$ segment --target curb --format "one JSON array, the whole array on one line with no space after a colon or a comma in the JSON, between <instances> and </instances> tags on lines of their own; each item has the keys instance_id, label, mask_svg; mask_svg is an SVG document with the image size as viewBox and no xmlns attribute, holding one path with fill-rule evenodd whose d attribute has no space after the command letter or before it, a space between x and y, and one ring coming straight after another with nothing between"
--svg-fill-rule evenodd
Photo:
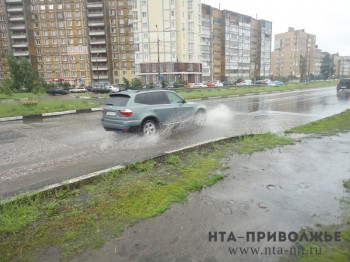
<instances>
[{"instance_id":1,"label":"curb","mask_svg":"<svg viewBox=\"0 0 350 262\"><path fill-rule=\"evenodd\" d=\"M99 111L103 110L101 109L103 108L85 108L87 109L67 110L69 111L55 112L47 113L28 115L24 116L8 117L0 118L0 122L14 121L18 120L22 120L39 119L47 117L55 117L60 116L73 114L88 113Z\"/></svg>"}]
</instances>

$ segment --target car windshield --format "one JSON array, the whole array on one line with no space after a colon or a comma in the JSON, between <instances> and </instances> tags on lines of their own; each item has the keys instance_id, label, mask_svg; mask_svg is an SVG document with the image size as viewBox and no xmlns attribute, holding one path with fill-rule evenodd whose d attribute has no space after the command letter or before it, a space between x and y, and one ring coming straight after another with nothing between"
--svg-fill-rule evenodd
<instances>
[{"instance_id":1,"label":"car windshield","mask_svg":"<svg viewBox=\"0 0 350 262\"><path fill-rule=\"evenodd\" d=\"M339 82L342 82L340 83L346 85L350 84L350 79L343 79Z\"/></svg>"},{"instance_id":2,"label":"car windshield","mask_svg":"<svg viewBox=\"0 0 350 262\"><path fill-rule=\"evenodd\" d=\"M106 99L106 105L121 106L126 106L126 105L130 98L130 96L121 94L117 94L119 95L113 95Z\"/></svg>"}]
</instances>

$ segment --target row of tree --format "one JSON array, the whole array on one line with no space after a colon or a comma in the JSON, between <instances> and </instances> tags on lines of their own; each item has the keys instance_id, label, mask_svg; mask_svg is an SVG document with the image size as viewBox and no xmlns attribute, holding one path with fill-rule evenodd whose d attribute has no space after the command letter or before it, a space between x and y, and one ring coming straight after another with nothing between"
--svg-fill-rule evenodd
<instances>
[{"instance_id":1,"label":"row of tree","mask_svg":"<svg viewBox=\"0 0 350 262\"><path fill-rule=\"evenodd\" d=\"M333 60L330 54L327 53L322 59L321 64L320 73L323 79L325 80L330 78L334 75L335 71L334 61ZM304 79L308 76L307 67L307 60L305 56L301 55L300 57L299 64L300 77L300 81L304 81Z\"/></svg>"},{"instance_id":2,"label":"row of tree","mask_svg":"<svg viewBox=\"0 0 350 262\"><path fill-rule=\"evenodd\" d=\"M9 79L2 80L0 87L0 91L6 93L19 92L23 91L36 93L43 92L51 86L46 83L46 81L39 76L38 72L33 69L29 61L22 57L18 59L10 52L7 57L10 75ZM323 79L328 79L333 76L335 72L333 60L331 56L328 54L323 57L321 65L321 75ZM127 88L140 89L144 86L139 78L134 78L131 82L127 79L123 77L124 86ZM300 76L300 81L304 81L304 80L307 75L307 61L304 56L300 56L299 67L301 78ZM154 88L156 84L150 83L145 87L150 88ZM167 85L167 82L163 80L161 84L164 89Z\"/></svg>"}]
</instances>

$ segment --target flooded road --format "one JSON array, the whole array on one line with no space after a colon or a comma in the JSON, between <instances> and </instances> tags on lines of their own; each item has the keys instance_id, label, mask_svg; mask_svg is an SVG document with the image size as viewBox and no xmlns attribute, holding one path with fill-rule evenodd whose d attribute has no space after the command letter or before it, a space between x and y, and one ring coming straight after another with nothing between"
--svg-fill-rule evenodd
<instances>
[{"instance_id":1,"label":"flooded road","mask_svg":"<svg viewBox=\"0 0 350 262\"><path fill-rule=\"evenodd\" d=\"M175 150L189 145L223 137L254 133L260 133L268 131L277 132L340 112L350 108L350 101L346 99L340 99L336 96L335 87L298 91L285 93L254 95L202 101L208 107L208 121L206 126L200 129L186 128L179 130L174 134L167 133L147 140L134 134L117 134L105 131L100 124L101 112L43 119L42 121L24 122L19 121L0 123L0 199L17 193L35 189L100 170L115 166L149 158L167 151Z\"/></svg>"}]
</instances>

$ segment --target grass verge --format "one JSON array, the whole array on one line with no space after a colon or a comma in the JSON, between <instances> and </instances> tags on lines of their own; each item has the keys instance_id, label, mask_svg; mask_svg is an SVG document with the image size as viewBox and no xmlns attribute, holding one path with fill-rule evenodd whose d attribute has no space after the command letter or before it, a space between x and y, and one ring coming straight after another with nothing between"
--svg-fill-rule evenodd
<instances>
[{"instance_id":1,"label":"grass verge","mask_svg":"<svg viewBox=\"0 0 350 262\"><path fill-rule=\"evenodd\" d=\"M46 95L47 94L38 94L23 92L19 93L13 93L12 95L8 95L3 93L0 93L0 99L9 100L17 100L25 98L34 98Z\"/></svg>"},{"instance_id":2,"label":"grass verge","mask_svg":"<svg viewBox=\"0 0 350 262\"><path fill-rule=\"evenodd\" d=\"M177 90L176 92L180 94L183 98L188 99L192 99L201 98L222 96L233 95L240 95L253 93L257 93L277 91L288 91L298 89L302 89L322 87L332 86L336 86L337 81L328 81L324 82L300 83L293 83L286 85L278 87L271 87L263 86L259 87L253 86L234 86L226 88L210 88Z\"/></svg>"},{"instance_id":3,"label":"grass verge","mask_svg":"<svg viewBox=\"0 0 350 262\"><path fill-rule=\"evenodd\" d=\"M58 249L63 259L69 259L76 253L88 248L99 248L107 241L120 235L126 226L132 225L140 221L160 214L167 210L173 202L185 202L189 193L211 185L224 178L224 172L226 168L224 159L237 152L251 153L262 149L292 143L288 138L287 141L274 134L262 134L264 135L246 136L241 139L231 139L214 143L147 161L133 164L124 169L107 173L101 176L79 184L65 186L61 188L31 196L24 196L14 201L0 205L0 261L34 261L46 248L53 247ZM249 145L249 151L241 150L245 145Z\"/></svg>"},{"instance_id":4,"label":"grass verge","mask_svg":"<svg viewBox=\"0 0 350 262\"><path fill-rule=\"evenodd\" d=\"M97 103L86 100L65 100L61 99L51 98L52 99L32 100L33 104L22 102L10 102L0 103L0 117L23 116L27 115L36 114L55 112L65 111L69 110L82 109L94 107L98 107L101 106Z\"/></svg>"},{"instance_id":5,"label":"grass verge","mask_svg":"<svg viewBox=\"0 0 350 262\"><path fill-rule=\"evenodd\" d=\"M339 114L335 115L316 121L300 126L287 130L286 133L306 133L304 134L312 133L316 133L326 135L334 135L340 132L346 132L350 131L350 110L347 110Z\"/></svg>"}]
</instances>

